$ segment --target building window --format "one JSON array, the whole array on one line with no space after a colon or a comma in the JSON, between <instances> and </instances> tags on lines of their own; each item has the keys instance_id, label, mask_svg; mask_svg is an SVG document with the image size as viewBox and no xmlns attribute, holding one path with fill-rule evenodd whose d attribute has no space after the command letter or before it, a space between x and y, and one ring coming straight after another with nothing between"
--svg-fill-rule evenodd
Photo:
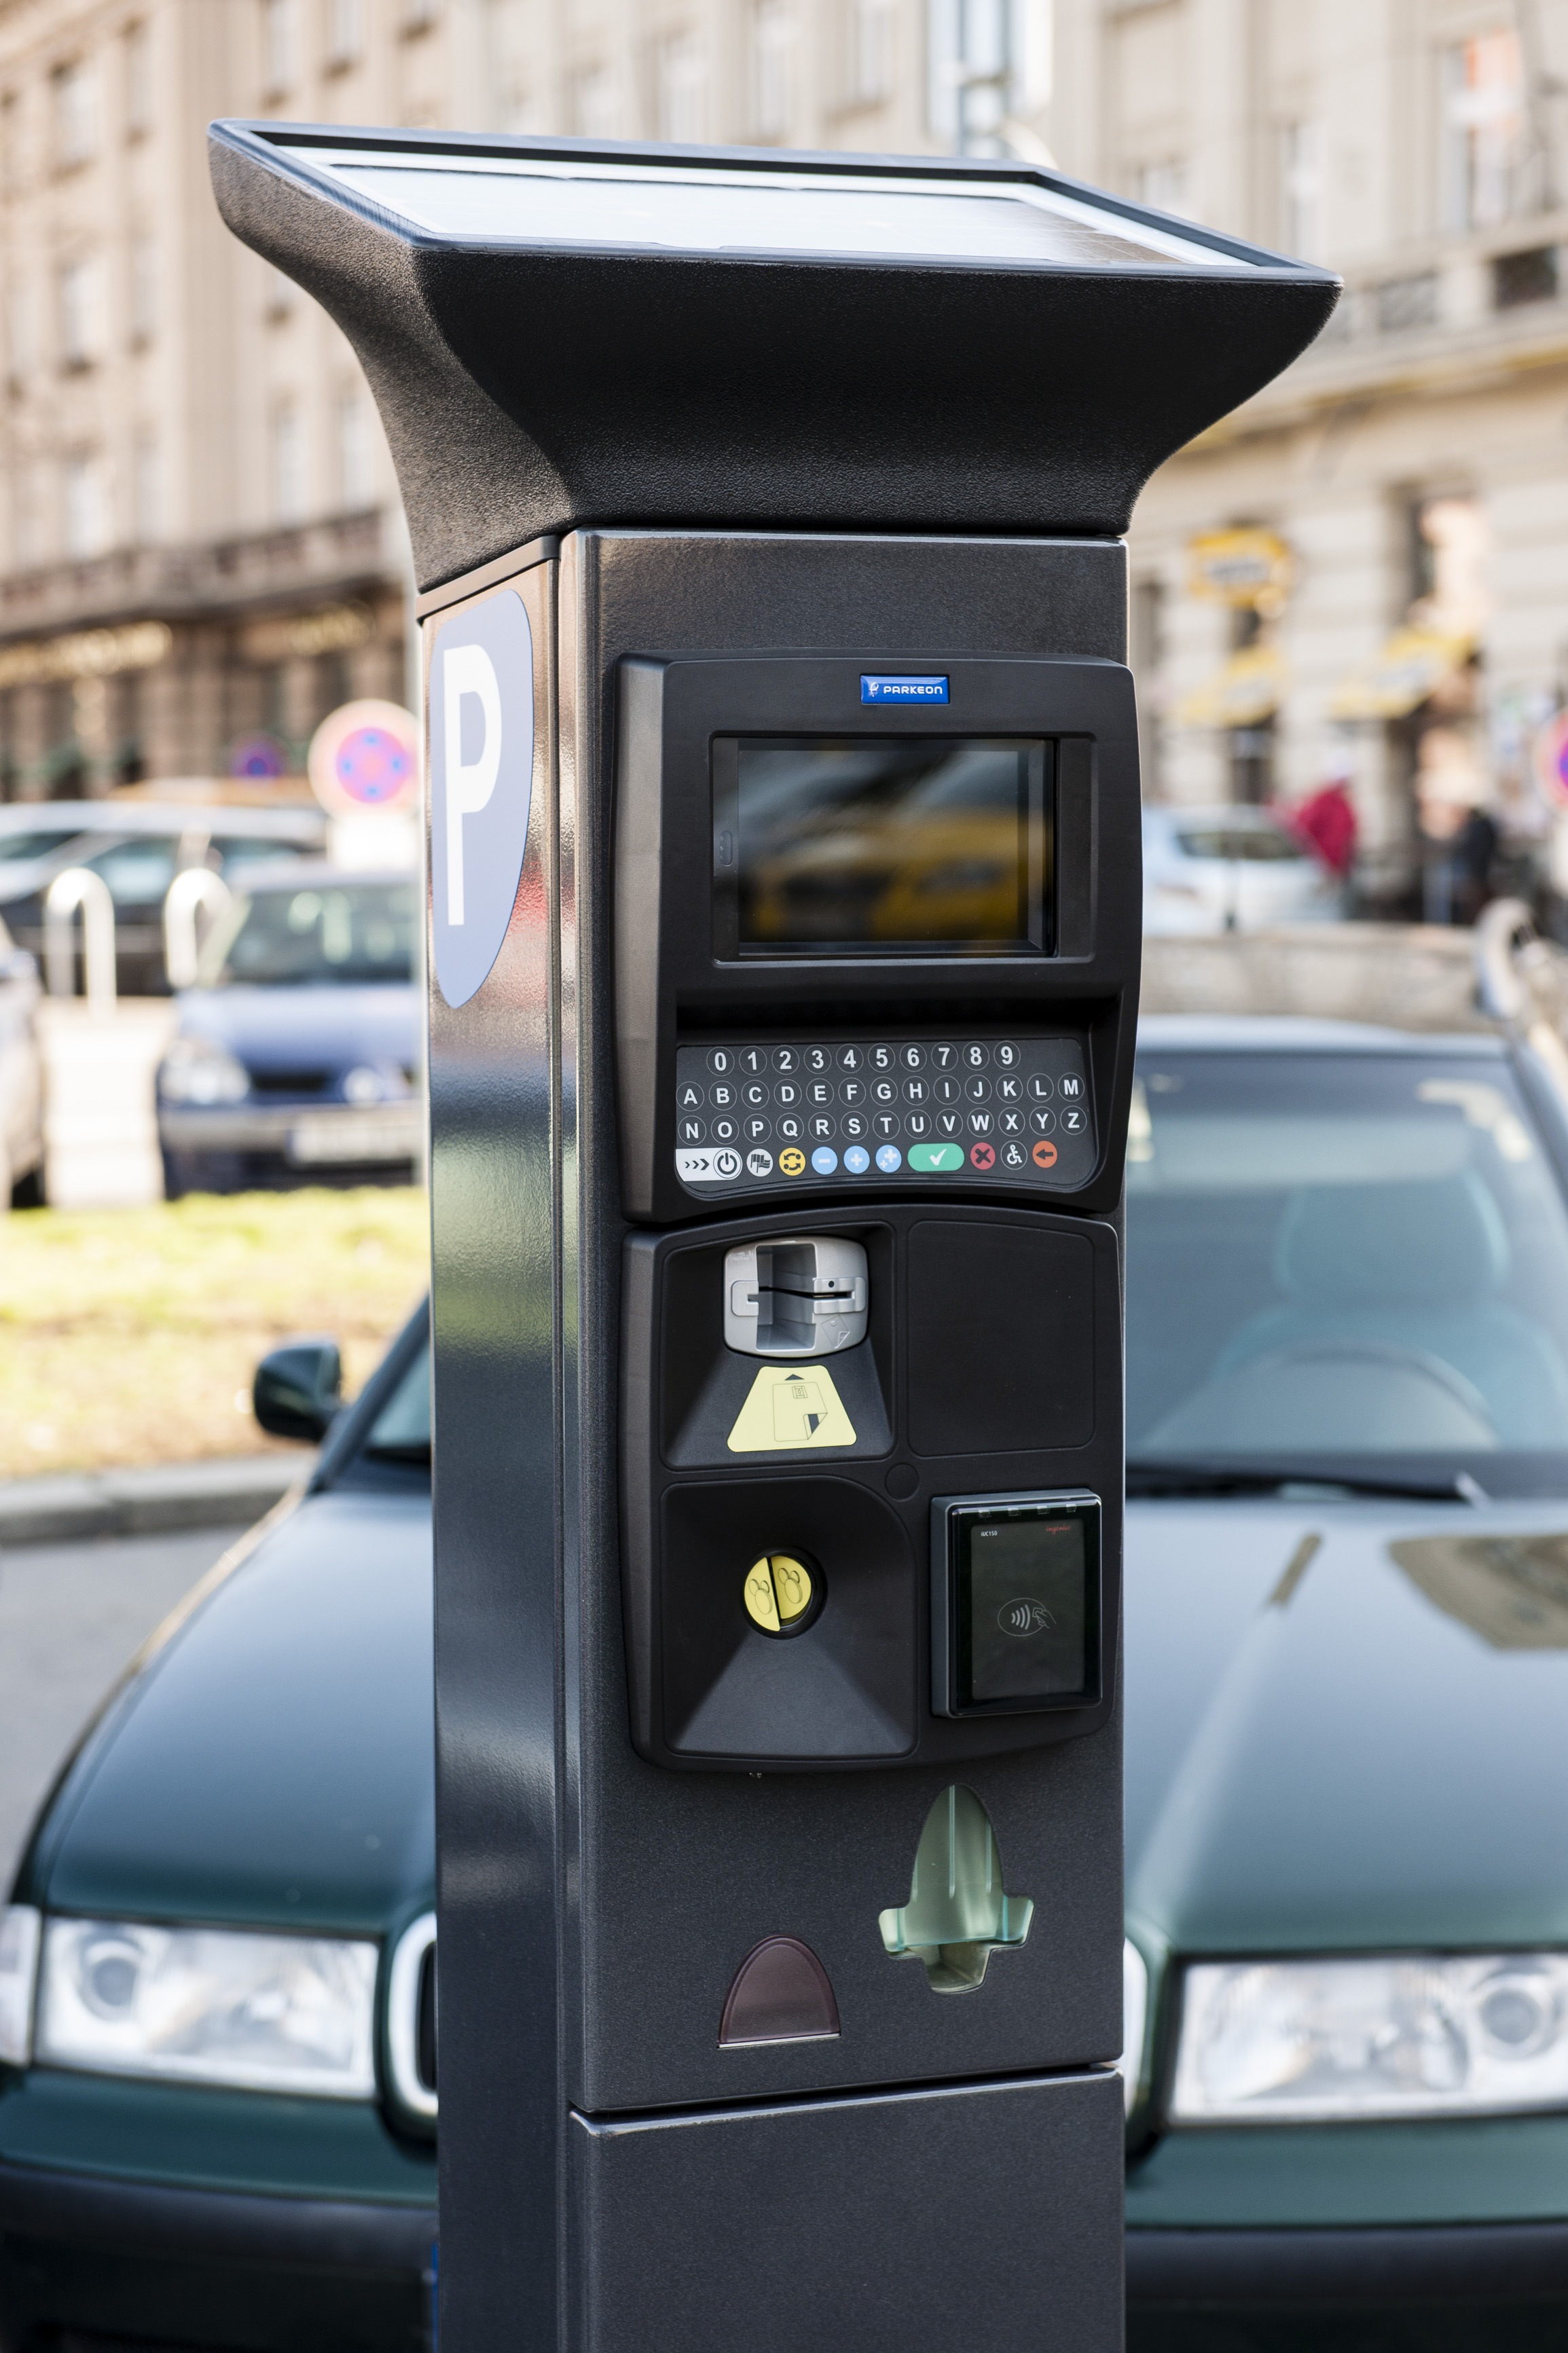
<instances>
[{"instance_id":1,"label":"building window","mask_svg":"<svg viewBox=\"0 0 1568 2353\"><path fill-rule=\"evenodd\" d=\"M698 36L689 31L674 35L656 44L653 61L655 136L661 141L679 144L699 144L706 138L706 65Z\"/></svg>"},{"instance_id":2,"label":"building window","mask_svg":"<svg viewBox=\"0 0 1568 2353\"><path fill-rule=\"evenodd\" d=\"M927 0L928 118L934 136L961 153L1005 157L1021 149L1028 160L1039 160L1040 141L1025 118L1038 114L1051 96L1054 70L1050 0Z\"/></svg>"},{"instance_id":3,"label":"building window","mask_svg":"<svg viewBox=\"0 0 1568 2353\"><path fill-rule=\"evenodd\" d=\"M142 137L152 130L153 116L153 90L151 27L143 22L130 26L124 37L123 66L124 75L125 124L128 136Z\"/></svg>"},{"instance_id":4,"label":"building window","mask_svg":"<svg viewBox=\"0 0 1568 2353\"><path fill-rule=\"evenodd\" d=\"M1167 158L1139 168L1134 180L1137 201L1152 209L1184 217L1188 216L1186 166L1181 159Z\"/></svg>"},{"instance_id":5,"label":"building window","mask_svg":"<svg viewBox=\"0 0 1568 2353\"><path fill-rule=\"evenodd\" d=\"M608 67L596 66L582 69L573 77L571 87L571 119L575 135L595 139L610 139L617 136L618 120L615 78Z\"/></svg>"},{"instance_id":6,"label":"building window","mask_svg":"<svg viewBox=\"0 0 1568 2353\"><path fill-rule=\"evenodd\" d=\"M1439 280L1436 272L1424 272L1384 281L1373 290L1378 330L1384 333L1396 333L1436 325L1438 318Z\"/></svg>"},{"instance_id":7,"label":"building window","mask_svg":"<svg viewBox=\"0 0 1568 2353\"><path fill-rule=\"evenodd\" d=\"M18 93L12 90L0 96L0 183L7 193L16 193L23 184L21 142L22 111Z\"/></svg>"},{"instance_id":8,"label":"building window","mask_svg":"<svg viewBox=\"0 0 1568 2353\"><path fill-rule=\"evenodd\" d=\"M89 160L94 153L97 136L97 80L86 61L77 60L57 69L52 78L54 108L56 161L61 168L72 168Z\"/></svg>"},{"instance_id":9,"label":"building window","mask_svg":"<svg viewBox=\"0 0 1568 2353\"><path fill-rule=\"evenodd\" d=\"M270 463L273 517L279 525L292 525L303 519L306 504L303 427L299 407L289 401L274 410L270 428Z\"/></svg>"},{"instance_id":10,"label":"building window","mask_svg":"<svg viewBox=\"0 0 1568 2353\"><path fill-rule=\"evenodd\" d=\"M266 265L266 292L263 308L264 315L268 323L278 323L287 320L292 314L298 292L294 283L282 270L271 265Z\"/></svg>"},{"instance_id":11,"label":"building window","mask_svg":"<svg viewBox=\"0 0 1568 2353\"><path fill-rule=\"evenodd\" d=\"M359 62L364 50L364 21L363 0L328 0L326 61L329 71L344 71Z\"/></svg>"},{"instance_id":12,"label":"building window","mask_svg":"<svg viewBox=\"0 0 1568 2353\"><path fill-rule=\"evenodd\" d=\"M1161 755L1162 745L1158 717L1162 703L1163 672L1166 649L1166 604L1164 582L1147 576L1133 583L1130 606L1129 657L1137 687L1141 737L1142 741L1143 797L1157 801L1162 791Z\"/></svg>"},{"instance_id":13,"label":"building window","mask_svg":"<svg viewBox=\"0 0 1568 2353\"><path fill-rule=\"evenodd\" d=\"M1560 282L1560 248L1553 244L1495 256L1491 263L1493 305L1499 311L1556 298Z\"/></svg>"},{"instance_id":14,"label":"building window","mask_svg":"<svg viewBox=\"0 0 1568 2353\"><path fill-rule=\"evenodd\" d=\"M263 79L265 97L269 100L281 97L294 87L299 72L299 22L297 0L263 0Z\"/></svg>"},{"instance_id":15,"label":"building window","mask_svg":"<svg viewBox=\"0 0 1568 2353\"><path fill-rule=\"evenodd\" d=\"M107 477L101 458L95 453L80 452L67 459L64 478L64 522L66 554L75 559L89 559L104 552L111 537Z\"/></svg>"},{"instance_id":16,"label":"building window","mask_svg":"<svg viewBox=\"0 0 1568 2353\"><path fill-rule=\"evenodd\" d=\"M157 437L150 428L140 434L135 444L133 484L135 536L140 544L154 543L161 538L163 528L163 492L161 454Z\"/></svg>"},{"instance_id":17,"label":"building window","mask_svg":"<svg viewBox=\"0 0 1568 2353\"><path fill-rule=\"evenodd\" d=\"M12 557L19 568L26 568L41 560L43 507L37 467L30 466L18 469L11 478Z\"/></svg>"},{"instance_id":18,"label":"building window","mask_svg":"<svg viewBox=\"0 0 1568 2353\"><path fill-rule=\"evenodd\" d=\"M371 506L375 498L374 438L370 399L363 387L355 385L345 388L338 403L337 427L340 495L342 508L350 512Z\"/></svg>"},{"instance_id":19,"label":"building window","mask_svg":"<svg viewBox=\"0 0 1568 2353\"><path fill-rule=\"evenodd\" d=\"M31 284L25 279L13 280L7 290L5 311L6 355L8 379L13 386L20 387L31 374L37 361Z\"/></svg>"},{"instance_id":20,"label":"building window","mask_svg":"<svg viewBox=\"0 0 1568 2353\"><path fill-rule=\"evenodd\" d=\"M129 313L130 334L133 344L145 346L156 334L158 321L158 257L155 240L149 235L142 235L132 240L130 256Z\"/></svg>"},{"instance_id":21,"label":"building window","mask_svg":"<svg viewBox=\"0 0 1568 2353\"><path fill-rule=\"evenodd\" d=\"M1284 125L1281 141L1281 241L1286 252L1296 259L1316 259L1321 251L1321 137L1319 124L1310 121L1299 121Z\"/></svg>"},{"instance_id":22,"label":"building window","mask_svg":"<svg viewBox=\"0 0 1568 2353\"><path fill-rule=\"evenodd\" d=\"M92 364L102 352L101 278L96 261L79 258L64 265L58 277L58 303L61 359L67 370L81 370Z\"/></svg>"},{"instance_id":23,"label":"building window","mask_svg":"<svg viewBox=\"0 0 1568 2353\"><path fill-rule=\"evenodd\" d=\"M1445 112L1445 225L1460 233L1500 224L1521 207L1521 179L1526 147L1526 111L1521 47L1518 32L1509 27L1477 36L1445 51L1443 61Z\"/></svg>"},{"instance_id":24,"label":"building window","mask_svg":"<svg viewBox=\"0 0 1568 2353\"><path fill-rule=\"evenodd\" d=\"M883 104L892 93L893 22L891 0L854 0L847 17L846 102L853 109Z\"/></svg>"},{"instance_id":25,"label":"building window","mask_svg":"<svg viewBox=\"0 0 1568 2353\"><path fill-rule=\"evenodd\" d=\"M755 0L752 30L752 112L753 135L768 142L787 140L794 121L796 22L794 0Z\"/></svg>"}]
</instances>

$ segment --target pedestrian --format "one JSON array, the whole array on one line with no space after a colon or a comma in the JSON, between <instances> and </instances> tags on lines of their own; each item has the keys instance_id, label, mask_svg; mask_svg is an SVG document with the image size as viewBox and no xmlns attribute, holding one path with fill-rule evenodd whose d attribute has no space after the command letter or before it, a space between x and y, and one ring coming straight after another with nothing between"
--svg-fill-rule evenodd
<instances>
[{"instance_id":1,"label":"pedestrian","mask_svg":"<svg viewBox=\"0 0 1568 2353\"><path fill-rule=\"evenodd\" d=\"M1291 813L1292 826L1302 840L1341 883L1341 899L1348 905L1351 877L1357 850L1359 825L1350 789L1353 772L1348 757L1342 752L1331 756L1323 783Z\"/></svg>"},{"instance_id":2,"label":"pedestrian","mask_svg":"<svg viewBox=\"0 0 1568 2353\"><path fill-rule=\"evenodd\" d=\"M1354 860L1358 836L1358 821L1349 791L1352 771L1349 763L1342 758L1333 763L1323 784L1299 807L1292 819L1296 829L1339 878L1348 880Z\"/></svg>"}]
</instances>

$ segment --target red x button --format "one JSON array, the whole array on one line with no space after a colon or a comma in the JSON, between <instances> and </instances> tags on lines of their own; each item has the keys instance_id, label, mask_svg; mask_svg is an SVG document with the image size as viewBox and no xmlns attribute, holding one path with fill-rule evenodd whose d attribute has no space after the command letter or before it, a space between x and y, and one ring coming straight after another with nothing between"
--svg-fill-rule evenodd
<instances>
[{"instance_id":1,"label":"red x button","mask_svg":"<svg viewBox=\"0 0 1568 2353\"><path fill-rule=\"evenodd\" d=\"M982 1172L989 1171L994 1165L995 1154L994 1146L987 1142L979 1142L971 1147L970 1155L971 1163L975 1169Z\"/></svg>"}]
</instances>

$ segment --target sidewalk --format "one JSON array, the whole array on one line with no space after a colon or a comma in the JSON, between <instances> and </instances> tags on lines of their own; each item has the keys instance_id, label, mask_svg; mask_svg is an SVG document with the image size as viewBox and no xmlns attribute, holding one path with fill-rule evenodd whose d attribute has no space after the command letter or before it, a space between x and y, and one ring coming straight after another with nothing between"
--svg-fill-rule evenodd
<instances>
[{"instance_id":1,"label":"sidewalk","mask_svg":"<svg viewBox=\"0 0 1568 2353\"><path fill-rule=\"evenodd\" d=\"M286 1453L209 1459L181 1464L56 1475L0 1483L0 1547L97 1536L123 1536L236 1525L261 1517L289 1487L308 1477L315 1465L315 1451L302 1447Z\"/></svg>"}]
</instances>

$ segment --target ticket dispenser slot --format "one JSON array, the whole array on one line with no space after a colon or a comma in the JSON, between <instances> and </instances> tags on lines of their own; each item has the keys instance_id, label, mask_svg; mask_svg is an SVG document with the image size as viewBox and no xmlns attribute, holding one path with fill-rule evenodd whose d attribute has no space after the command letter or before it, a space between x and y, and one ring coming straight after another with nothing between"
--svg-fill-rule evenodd
<instances>
[{"instance_id":1,"label":"ticket dispenser slot","mask_svg":"<svg viewBox=\"0 0 1568 2353\"><path fill-rule=\"evenodd\" d=\"M857 1242L826 1236L786 1238L735 1247L725 1255L725 1345L740 1353L773 1357L805 1356L858 1346L867 1335L868 1297L865 1249Z\"/></svg>"}]
</instances>

